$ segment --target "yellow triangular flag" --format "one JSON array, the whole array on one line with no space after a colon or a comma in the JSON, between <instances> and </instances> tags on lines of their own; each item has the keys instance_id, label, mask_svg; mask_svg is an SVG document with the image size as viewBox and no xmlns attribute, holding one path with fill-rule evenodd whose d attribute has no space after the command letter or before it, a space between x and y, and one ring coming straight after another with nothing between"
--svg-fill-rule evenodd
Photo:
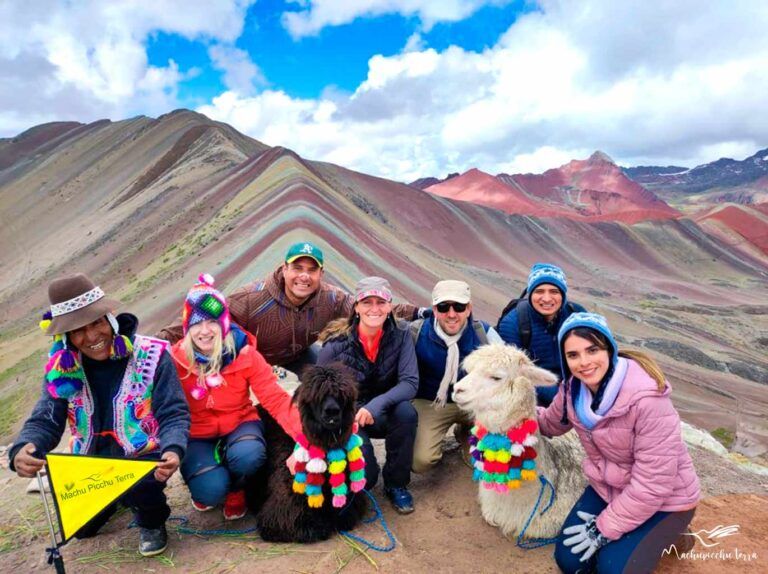
<instances>
[{"instance_id":1,"label":"yellow triangular flag","mask_svg":"<svg viewBox=\"0 0 768 574\"><path fill-rule=\"evenodd\" d=\"M48 453L46 457L49 479L63 537L62 543L67 541L101 511L121 496L148 474L156 469L157 462L152 461L93 456Z\"/></svg>"}]
</instances>

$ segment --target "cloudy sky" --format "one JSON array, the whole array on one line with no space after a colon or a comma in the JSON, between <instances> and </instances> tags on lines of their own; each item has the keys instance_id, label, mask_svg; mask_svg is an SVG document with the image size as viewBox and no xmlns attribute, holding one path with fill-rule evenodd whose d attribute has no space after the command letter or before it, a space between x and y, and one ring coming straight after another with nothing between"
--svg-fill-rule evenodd
<instances>
[{"instance_id":1,"label":"cloudy sky","mask_svg":"<svg viewBox=\"0 0 768 574\"><path fill-rule=\"evenodd\" d=\"M128 0L90 1L0 0L0 137L13 136L36 124L59 120L123 119L142 114L154 117L180 107L194 109L266 143L288 147L307 158L333 162L368 173L404 181L477 167L488 172L537 172L602 150L624 165L656 164L692 166L725 156L743 159L768 145L768 2L749 0L538 0Z\"/></svg>"}]
</instances>

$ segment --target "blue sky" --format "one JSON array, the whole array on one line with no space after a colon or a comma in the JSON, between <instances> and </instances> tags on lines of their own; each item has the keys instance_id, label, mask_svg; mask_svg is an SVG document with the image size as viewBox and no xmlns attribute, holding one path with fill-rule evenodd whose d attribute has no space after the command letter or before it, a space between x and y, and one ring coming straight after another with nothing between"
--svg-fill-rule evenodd
<instances>
[{"instance_id":1,"label":"blue sky","mask_svg":"<svg viewBox=\"0 0 768 574\"><path fill-rule=\"evenodd\" d=\"M763 112L768 88L768 3L745 0L713 1L704 10L699 0L432 0L156 0L74 0L70 2L7 0L0 2L0 137L12 136L43 122L66 120L89 122L104 118L116 121L139 115L155 117L180 107L193 109L268 144L289 147L308 159L329 161L364 172L404 181L476 168L492 173L539 172L601 149L622 165L695 165L723 157L743 158L768 145L768 115Z\"/></svg>"},{"instance_id":2,"label":"blue sky","mask_svg":"<svg viewBox=\"0 0 768 574\"><path fill-rule=\"evenodd\" d=\"M482 6L467 18L459 21L437 23L425 32L419 17L387 14L371 18L361 18L343 25L325 28L311 36L293 38L282 22L282 14L298 9L295 4L277 0L267 0L250 7L245 17L243 32L234 45L247 52L264 74L267 86L281 89L291 96L302 98L317 98L330 87L351 93L366 79L369 59L376 54L390 56L398 54L411 36L420 31L424 42L432 48L442 51L452 45L471 51L480 52L493 46L519 15L536 7L519 2ZM179 99L188 107L194 107L225 90L222 73L211 66L204 43L186 39L182 35L157 32L147 40L147 53L150 65L164 66L173 58L183 72L197 67L199 75L179 83Z\"/></svg>"}]
</instances>

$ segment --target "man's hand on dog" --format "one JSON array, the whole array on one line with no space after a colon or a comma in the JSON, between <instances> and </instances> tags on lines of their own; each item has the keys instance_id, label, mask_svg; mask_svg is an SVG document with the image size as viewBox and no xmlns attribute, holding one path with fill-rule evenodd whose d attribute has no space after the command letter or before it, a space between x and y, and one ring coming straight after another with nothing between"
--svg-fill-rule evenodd
<instances>
[{"instance_id":1,"label":"man's hand on dog","mask_svg":"<svg viewBox=\"0 0 768 574\"><path fill-rule=\"evenodd\" d=\"M296 473L296 462L295 458L293 454L292 454L286 459L285 463L291 475L295 475Z\"/></svg>"},{"instance_id":2,"label":"man's hand on dog","mask_svg":"<svg viewBox=\"0 0 768 574\"><path fill-rule=\"evenodd\" d=\"M360 408L357 412L355 417L355 421L359 427L363 427L374 423L374 419L372 415L368 410L364 408Z\"/></svg>"}]
</instances>

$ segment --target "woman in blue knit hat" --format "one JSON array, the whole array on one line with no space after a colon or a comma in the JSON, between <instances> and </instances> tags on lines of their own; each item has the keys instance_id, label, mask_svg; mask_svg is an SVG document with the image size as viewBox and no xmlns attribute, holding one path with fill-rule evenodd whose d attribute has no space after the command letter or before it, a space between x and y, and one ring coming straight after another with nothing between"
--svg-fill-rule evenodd
<instances>
[{"instance_id":1,"label":"woman in blue knit hat","mask_svg":"<svg viewBox=\"0 0 768 574\"><path fill-rule=\"evenodd\" d=\"M551 405L539 412L538 420L542 434L549 437L563 434L572 428L576 430L586 453L583 466L589 485L566 519L556 544L555 559L562 572L651 572L665 550L685 532L692 518L700 496L699 482L680 431L680 418L670 399L671 388L655 361L644 353L633 351L620 351L604 317L591 313L574 313L563 323L558 336L564 381Z\"/></svg>"},{"instance_id":2,"label":"woman in blue knit hat","mask_svg":"<svg viewBox=\"0 0 768 574\"><path fill-rule=\"evenodd\" d=\"M526 290L513 308L504 314L498 324L498 333L505 342L525 351L536 365L560 376L561 372L561 364L557 341L557 334L564 321L573 313L586 311L583 307L567 299L568 286L565 274L560 267L549 263L536 263L532 267L528 277ZM542 406L548 406L557 392L557 385L549 387L536 387L537 403Z\"/></svg>"}]
</instances>

